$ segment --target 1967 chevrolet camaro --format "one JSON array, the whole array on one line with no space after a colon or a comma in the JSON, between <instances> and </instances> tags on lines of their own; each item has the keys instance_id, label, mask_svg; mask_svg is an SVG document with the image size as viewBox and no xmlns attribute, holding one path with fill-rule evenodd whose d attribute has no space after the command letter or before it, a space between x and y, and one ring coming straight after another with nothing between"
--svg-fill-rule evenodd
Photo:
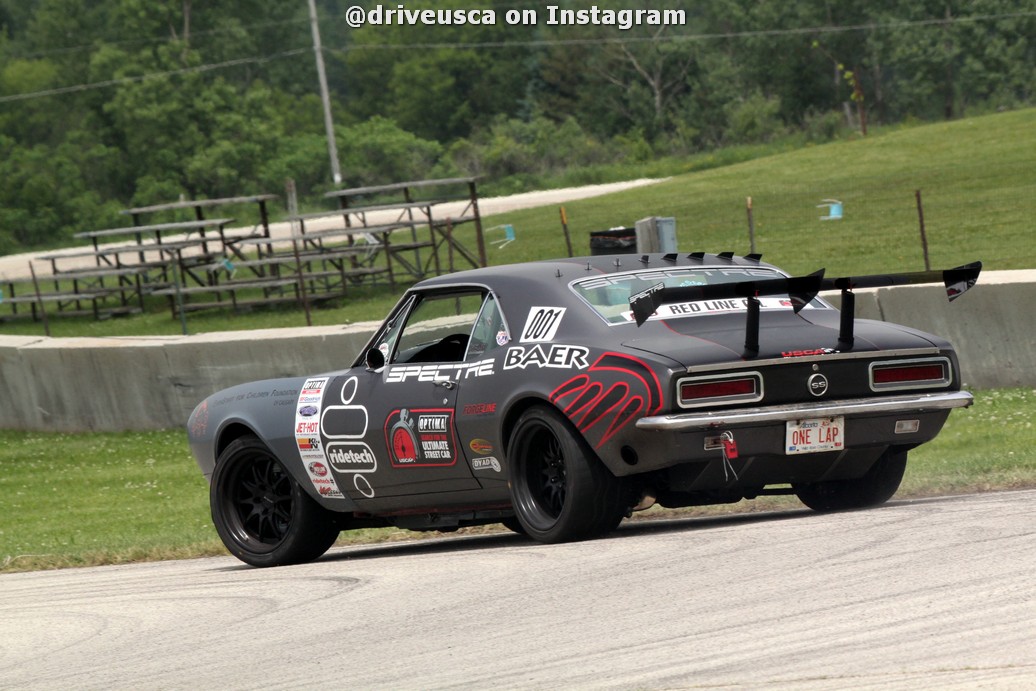
<instances>
[{"instance_id":1,"label":"1967 chevrolet camaro","mask_svg":"<svg viewBox=\"0 0 1036 691\"><path fill-rule=\"evenodd\" d=\"M312 560L327 551L342 530L383 525L434 531L497 522L545 543L578 540L607 534L632 512L656 504L674 507L733 502L768 494L793 494L819 512L881 505L897 491L911 449L936 437L952 409L971 405L972 397L961 390L957 358L947 341L906 327L854 318L854 289L942 281L951 301L976 283L979 263L937 272L829 278L821 272L792 278L757 257L692 253L588 257L478 269L424 280L407 291L355 362L340 371L244 384L214 394L197 406L188 423L190 446L210 486L211 511L216 528L230 552L251 565L268 566ZM841 312L817 297L822 291L842 291Z\"/></svg>"}]
</instances>

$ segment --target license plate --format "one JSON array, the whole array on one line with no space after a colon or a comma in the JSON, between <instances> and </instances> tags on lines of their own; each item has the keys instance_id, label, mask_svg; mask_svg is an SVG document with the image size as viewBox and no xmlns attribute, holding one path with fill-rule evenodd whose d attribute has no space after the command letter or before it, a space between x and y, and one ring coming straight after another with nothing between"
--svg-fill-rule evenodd
<instances>
[{"instance_id":1,"label":"license plate","mask_svg":"<svg viewBox=\"0 0 1036 691\"><path fill-rule=\"evenodd\" d=\"M836 417L787 421L785 451L786 455L790 455L842 450L844 446L844 416Z\"/></svg>"}]
</instances>

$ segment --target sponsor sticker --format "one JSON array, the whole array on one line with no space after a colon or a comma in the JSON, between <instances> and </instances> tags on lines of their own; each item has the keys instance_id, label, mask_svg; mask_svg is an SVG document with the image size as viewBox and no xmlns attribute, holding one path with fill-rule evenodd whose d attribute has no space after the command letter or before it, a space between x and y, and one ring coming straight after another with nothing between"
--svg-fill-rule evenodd
<instances>
[{"instance_id":1,"label":"sponsor sticker","mask_svg":"<svg viewBox=\"0 0 1036 691\"><path fill-rule=\"evenodd\" d=\"M530 346L513 346L509 348L505 356L503 369L525 369L530 366L540 368L575 369L584 369L588 367L589 349L583 346L563 345L557 345L545 346L538 344Z\"/></svg>"},{"instance_id":2,"label":"sponsor sticker","mask_svg":"<svg viewBox=\"0 0 1036 691\"><path fill-rule=\"evenodd\" d=\"M456 462L455 443L453 432L453 411L449 409L402 409L394 410L385 421L386 443L389 449L393 467L412 467L451 466Z\"/></svg>"},{"instance_id":3,"label":"sponsor sticker","mask_svg":"<svg viewBox=\"0 0 1036 691\"><path fill-rule=\"evenodd\" d=\"M494 457L491 456L487 457L475 458L471 460L472 470L492 470L498 473L502 471L502 468L498 459Z\"/></svg>"},{"instance_id":4,"label":"sponsor sticker","mask_svg":"<svg viewBox=\"0 0 1036 691\"><path fill-rule=\"evenodd\" d=\"M533 306L530 310L519 342L525 343L546 342L553 340L562 321L566 308L557 307Z\"/></svg>"}]
</instances>

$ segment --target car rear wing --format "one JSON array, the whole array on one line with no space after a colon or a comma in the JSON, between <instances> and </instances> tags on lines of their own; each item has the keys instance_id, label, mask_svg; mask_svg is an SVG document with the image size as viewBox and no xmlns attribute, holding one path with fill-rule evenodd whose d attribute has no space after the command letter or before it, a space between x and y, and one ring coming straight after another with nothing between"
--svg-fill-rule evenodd
<instances>
[{"instance_id":1,"label":"car rear wing","mask_svg":"<svg viewBox=\"0 0 1036 691\"><path fill-rule=\"evenodd\" d=\"M635 320L639 328L661 305L685 302L742 298L747 300L747 310L745 350L748 356L758 353L760 296L787 295L796 314L820 292L841 291L842 299L839 344L843 349L851 347L854 340L855 300L854 289L885 287L943 282L949 301L954 300L975 285L982 267L981 261L946 270L825 278L823 269L808 275L774 279L763 279L713 285L697 286L666 287L662 282L631 296L629 302Z\"/></svg>"}]
</instances>

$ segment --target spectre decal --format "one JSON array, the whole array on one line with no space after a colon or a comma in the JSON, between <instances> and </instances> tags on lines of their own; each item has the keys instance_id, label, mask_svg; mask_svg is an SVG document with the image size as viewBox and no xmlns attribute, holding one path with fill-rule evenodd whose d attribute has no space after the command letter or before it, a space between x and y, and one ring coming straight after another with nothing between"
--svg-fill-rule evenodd
<instances>
[{"instance_id":1,"label":"spectre decal","mask_svg":"<svg viewBox=\"0 0 1036 691\"><path fill-rule=\"evenodd\" d=\"M596 447L600 447L630 422L639 416L657 414L662 408L662 389L656 374L646 363L638 358L618 353L608 352L600 356L586 372L573 377L556 388L549 397L584 435L600 424L605 426Z\"/></svg>"}]
</instances>

